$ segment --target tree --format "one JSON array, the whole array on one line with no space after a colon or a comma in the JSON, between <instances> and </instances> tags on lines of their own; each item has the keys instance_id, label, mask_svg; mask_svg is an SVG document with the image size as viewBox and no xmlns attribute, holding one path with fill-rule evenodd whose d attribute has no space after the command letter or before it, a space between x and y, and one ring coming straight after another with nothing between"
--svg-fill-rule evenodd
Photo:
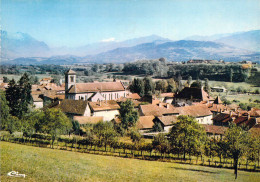
<instances>
[{"instance_id":1,"label":"tree","mask_svg":"<svg viewBox=\"0 0 260 182\"><path fill-rule=\"evenodd\" d=\"M146 95L150 95L150 96L154 93L155 89L155 85L150 77L146 77L143 79L144 85L144 94Z\"/></svg>"},{"instance_id":2,"label":"tree","mask_svg":"<svg viewBox=\"0 0 260 182\"><path fill-rule=\"evenodd\" d=\"M40 119L41 124L40 129L41 132L46 133L51 135L52 142L52 146L53 148L53 144L57 137L62 134L68 134L72 126L72 124L70 120L60 109L52 108L51 109L47 108L44 112L44 113Z\"/></svg>"},{"instance_id":3,"label":"tree","mask_svg":"<svg viewBox=\"0 0 260 182\"><path fill-rule=\"evenodd\" d=\"M206 77L204 80L204 90L208 93L210 93L210 90L209 81Z\"/></svg>"},{"instance_id":4,"label":"tree","mask_svg":"<svg viewBox=\"0 0 260 182\"><path fill-rule=\"evenodd\" d=\"M75 120L72 120L72 132L77 135L80 135L82 133L79 122Z\"/></svg>"},{"instance_id":5,"label":"tree","mask_svg":"<svg viewBox=\"0 0 260 182\"><path fill-rule=\"evenodd\" d=\"M20 91L20 100L21 98L20 106L22 110L23 113L27 113L29 111L29 107L27 107L31 104L32 104L33 99L32 98L31 93L31 89L32 87L30 82L29 75L26 73L25 72L23 76L22 76L18 82L19 86L18 84Z\"/></svg>"},{"instance_id":6,"label":"tree","mask_svg":"<svg viewBox=\"0 0 260 182\"><path fill-rule=\"evenodd\" d=\"M9 83L9 87L6 90L6 98L8 102L10 109L10 114L19 118L23 118L22 117L24 114L29 112L29 105L32 104L31 87L31 85L29 77L27 73L25 73L20 79L18 82L18 85L13 78Z\"/></svg>"},{"instance_id":7,"label":"tree","mask_svg":"<svg viewBox=\"0 0 260 182\"><path fill-rule=\"evenodd\" d=\"M121 120L121 125L124 127L122 128L128 129L130 127L135 125L139 118L138 112L134 109L134 103L129 99L125 100L127 101L121 103L120 106L119 113L120 113L119 117Z\"/></svg>"},{"instance_id":8,"label":"tree","mask_svg":"<svg viewBox=\"0 0 260 182\"><path fill-rule=\"evenodd\" d=\"M175 83L174 79L170 79L166 81L168 82L167 92L175 92L177 87L176 85L176 81Z\"/></svg>"},{"instance_id":9,"label":"tree","mask_svg":"<svg viewBox=\"0 0 260 182\"><path fill-rule=\"evenodd\" d=\"M201 146L205 144L206 138L206 134L204 128L201 127L198 123L194 117L186 116L182 115L177 118L177 122L172 128L169 135L170 137L170 141L173 147L175 148L179 148L182 150L183 154L183 158L186 159L185 156L188 151L190 155L192 151L193 152L201 151Z\"/></svg>"},{"instance_id":10,"label":"tree","mask_svg":"<svg viewBox=\"0 0 260 182\"><path fill-rule=\"evenodd\" d=\"M155 136L152 142L153 148L155 149L162 154L164 153L165 154L168 150L169 152L170 144L169 146L169 142L166 138L165 134L159 133L159 134Z\"/></svg>"},{"instance_id":11,"label":"tree","mask_svg":"<svg viewBox=\"0 0 260 182\"><path fill-rule=\"evenodd\" d=\"M1 121L0 126L1 130L6 130L8 128L8 124L10 121L10 115L9 113L10 109L8 105L8 101L6 100L5 93L4 91L0 91L0 115Z\"/></svg>"},{"instance_id":12,"label":"tree","mask_svg":"<svg viewBox=\"0 0 260 182\"><path fill-rule=\"evenodd\" d=\"M10 82L9 81L9 80L5 75L3 78L3 82L6 83Z\"/></svg>"},{"instance_id":13,"label":"tree","mask_svg":"<svg viewBox=\"0 0 260 182\"><path fill-rule=\"evenodd\" d=\"M118 135L115 130L112 123L110 122L100 122L95 125L94 124L93 130L96 135L98 138L100 142L100 144L105 146L105 152L106 150L108 145L115 142L117 139L117 135Z\"/></svg>"},{"instance_id":14,"label":"tree","mask_svg":"<svg viewBox=\"0 0 260 182\"><path fill-rule=\"evenodd\" d=\"M167 92L168 84L169 83L165 80L161 80L157 81L155 85L156 85L155 89L159 91L165 93L163 92Z\"/></svg>"},{"instance_id":15,"label":"tree","mask_svg":"<svg viewBox=\"0 0 260 182\"><path fill-rule=\"evenodd\" d=\"M45 116L43 111L36 110L34 111L29 113L23 116L22 121L22 130L27 137L28 135L31 139L31 136L35 133L37 133L40 129L42 123L41 121Z\"/></svg>"},{"instance_id":16,"label":"tree","mask_svg":"<svg viewBox=\"0 0 260 182\"><path fill-rule=\"evenodd\" d=\"M10 109L10 114L14 116L18 116L21 112L20 109L21 111L20 104L20 91L16 84L15 80L13 79L11 80L10 80L8 88L6 90L6 100L8 101L8 105Z\"/></svg>"},{"instance_id":17,"label":"tree","mask_svg":"<svg viewBox=\"0 0 260 182\"><path fill-rule=\"evenodd\" d=\"M249 137L250 137L248 132L244 130L239 126L235 125L237 124L231 123L227 131L225 132L225 136L226 150L230 155L233 159L235 179L237 179L238 161L245 153L248 149L248 143Z\"/></svg>"},{"instance_id":18,"label":"tree","mask_svg":"<svg viewBox=\"0 0 260 182\"><path fill-rule=\"evenodd\" d=\"M199 80L197 80L191 84L191 87L200 88L202 87L202 82Z\"/></svg>"},{"instance_id":19,"label":"tree","mask_svg":"<svg viewBox=\"0 0 260 182\"><path fill-rule=\"evenodd\" d=\"M134 143L139 143L141 141L142 137L140 133L139 132L139 131L133 129L130 134L130 137Z\"/></svg>"},{"instance_id":20,"label":"tree","mask_svg":"<svg viewBox=\"0 0 260 182\"><path fill-rule=\"evenodd\" d=\"M143 80L136 78L132 81L132 82L129 88L130 88L130 91L134 93L138 93L141 97L144 95L144 87Z\"/></svg>"},{"instance_id":21,"label":"tree","mask_svg":"<svg viewBox=\"0 0 260 182\"><path fill-rule=\"evenodd\" d=\"M187 82L188 86L190 87L192 81L192 77L190 76L189 75Z\"/></svg>"}]
</instances>

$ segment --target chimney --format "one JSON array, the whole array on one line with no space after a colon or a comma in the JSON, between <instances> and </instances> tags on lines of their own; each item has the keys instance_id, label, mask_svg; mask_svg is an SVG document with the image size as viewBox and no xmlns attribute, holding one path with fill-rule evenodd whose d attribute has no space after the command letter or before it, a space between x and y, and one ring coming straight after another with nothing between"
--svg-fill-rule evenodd
<instances>
[{"instance_id":1,"label":"chimney","mask_svg":"<svg viewBox=\"0 0 260 182\"><path fill-rule=\"evenodd\" d=\"M168 102L166 105L167 110L168 109L170 108L170 104Z\"/></svg>"}]
</instances>

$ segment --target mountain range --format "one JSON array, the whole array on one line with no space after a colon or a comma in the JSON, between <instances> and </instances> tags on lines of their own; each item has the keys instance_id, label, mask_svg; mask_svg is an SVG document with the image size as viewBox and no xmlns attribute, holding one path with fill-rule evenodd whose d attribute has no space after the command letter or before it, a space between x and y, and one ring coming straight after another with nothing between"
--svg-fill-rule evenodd
<instances>
[{"instance_id":1,"label":"mountain range","mask_svg":"<svg viewBox=\"0 0 260 182\"><path fill-rule=\"evenodd\" d=\"M259 61L260 53L260 30L254 30L254 31L231 33L233 34L220 34L209 36L194 36L188 37L183 40L173 41L169 39L154 35L132 39L120 42L113 41L109 42L100 42L79 47L73 48L62 47L60 48L50 48L46 43L37 40L25 33L18 32L13 34L11 34L5 31L1 31L1 39L2 43L1 54L1 59L2 63L19 64L62 64L85 63L111 63L109 62L120 63L134 61L140 59L153 59L163 57L167 58L170 61L185 61L191 59L222 59L226 61L235 61L246 60Z\"/></svg>"}]
</instances>

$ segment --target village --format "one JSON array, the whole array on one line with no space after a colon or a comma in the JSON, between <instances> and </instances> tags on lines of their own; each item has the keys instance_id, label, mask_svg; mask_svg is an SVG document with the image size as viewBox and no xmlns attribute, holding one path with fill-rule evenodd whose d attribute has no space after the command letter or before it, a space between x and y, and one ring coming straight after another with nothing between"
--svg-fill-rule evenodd
<instances>
[{"instance_id":1,"label":"village","mask_svg":"<svg viewBox=\"0 0 260 182\"><path fill-rule=\"evenodd\" d=\"M257 134L260 130L260 109L252 108L249 111L243 110L236 104L227 105L222 102L219 96L212 98L203 88L186 87L177 93L161 93L158 95L147 95L140 97L137 93L133 93L119 80L115 80L111 82L101 82L95 81L92 83L76 83L76 72L70 69L65 74L65 82L59 86L55 83L51 83L51 78L42 78L39 85L32 85L32 96L35 109L41 109L45 107L52 108L59 108L70 118L78 122L82 126L89 124L96 124L101 121L106 122L112 121L115 124L120 124L119 114L120 104L130 99L134 104L134 108L139 114L139 119L137 123L137 127L142 135L148 138L152 138L159 133L168 133L172 127L177 121L177 117L181 115L193 116L205 129L208 136L215 137L222 137L230 122L232 122L239 126L242 126ZM154 125L160 125L161 131L155 131Z\"/></svg>"}]
</instances>

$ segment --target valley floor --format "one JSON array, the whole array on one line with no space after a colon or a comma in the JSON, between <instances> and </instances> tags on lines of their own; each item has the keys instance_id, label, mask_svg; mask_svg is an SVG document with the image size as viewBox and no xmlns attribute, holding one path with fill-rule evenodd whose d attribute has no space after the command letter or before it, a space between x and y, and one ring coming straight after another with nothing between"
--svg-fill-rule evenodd
<instances>
[{"instance_id":1,"label":"valley floor","mask_svg":"<svg viewBox=\"0 0 260 182\"><path fill-rule=\"evenodd\" d=\"M240 171L238 173L238 179L236 180L234 178L233 170L229 169L223 169L191 165L163 162L121 158L109 156L104 156L74 152L64 151L52 149L35 147L5 142L0 142L1 154L1 181L84 181L168 181L208 181L206 182L214 181L260 181L260 173ZM21 178L16 178L7 176L7 173L14 170L26 175L25 179Z\"/></svg>"}]
</instances>

